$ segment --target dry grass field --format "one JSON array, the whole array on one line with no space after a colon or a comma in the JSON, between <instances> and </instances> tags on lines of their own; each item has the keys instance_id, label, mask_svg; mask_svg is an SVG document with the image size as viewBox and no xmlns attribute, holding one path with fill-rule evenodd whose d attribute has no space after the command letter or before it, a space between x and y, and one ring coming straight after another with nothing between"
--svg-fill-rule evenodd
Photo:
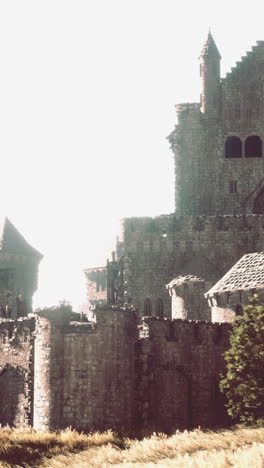
<instances>
[{"instance_id":1,"label":"dry grass field","mask_svg":"<svg viewBox=\"0 0 264 468\"><path fill-rule=\"evenodd\" d=\"M0 429L0 468L17 468L21 467L50 468L76 468L95 467L99 468L116 467L145 467L218 468L234 467L243 468L264 468L264 428L252 428L238 427L231 430L226 430L215 432L197 430L190 432L180 432L170 436L159 434L140 441L120 438L110 431L101 434L95 433L90 435L80 434L75 431L69 430L58 433L38 433L32 430L13 430L6 428Z\"/></svg>"}]
</instances>

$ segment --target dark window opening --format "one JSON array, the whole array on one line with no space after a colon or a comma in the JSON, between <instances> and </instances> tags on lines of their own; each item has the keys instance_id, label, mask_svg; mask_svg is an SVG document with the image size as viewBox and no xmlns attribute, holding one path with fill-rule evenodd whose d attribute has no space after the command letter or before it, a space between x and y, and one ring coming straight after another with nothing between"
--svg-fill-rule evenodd
<instances>
[{"instance_id":1,"label":"dark window opening","mask_svg":"<svg viewBox=\"0 0 264 468\"><path fill-rule=\"evenodd\" d=\"M149 316L147 315L151 315L152 310L152 306L151 301L149 298L147 298L144 303L144 315Z\"/></svg>"},{"instance_id":2,"label":"dark window opening","mask_svg":"<svg viewBox=\"0 0 264 468\"><path fill-rule=\"evenodd\" d=\"M262 142L259 136L255 135L254 135L247 137L247 138L245 142L245 157L262 157Z\"/></svg>"},{"instance_id":3,"label":"dark window opening","mask_svg":"<svg viewBox=\"0 0 264 468\"><path fill-rule=\"evenodd\" d=\"M230 193L237 193L237 181L230 181L230 183L229 187Z\"/></svg>"},{"instance_id":4,"label":"dark window opening","mask_svg":"<svg viewBox=\"0 0 264 468\"><path fill-rule=\"evenodd\" d=\"M228 158L241 158L242 156L242 143L239 137L235 136L230 136L229 138L228 136L225 142L225 157Z\"/></svg>"},{"instance_id":5,"label":"dark window opening","mask_svg":"<svg viewBox=\"0 0 264 468\"><path fill-rule=\"evenodd\" d=\"M164 310L163 303L162 299L159 298L156 303L156 314L157 316L162 318L164 313Z\"/></svg>"}]
</instances>

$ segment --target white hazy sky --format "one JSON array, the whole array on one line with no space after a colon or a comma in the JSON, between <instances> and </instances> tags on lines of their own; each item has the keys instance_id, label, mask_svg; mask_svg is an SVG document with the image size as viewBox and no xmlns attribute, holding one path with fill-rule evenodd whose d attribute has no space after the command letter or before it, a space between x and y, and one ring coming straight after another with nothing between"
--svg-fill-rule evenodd
<instances>
[{"instance_id":1,"label":"white hazy sky","mask_svg":"<svg viewBox=\"0 0 264 468\"><path fill-rule=\"evenodd\" d=\"M83 268L104 264L114 246L120 217L155 215L173 212L173 162L166 137L172 130L176 122L174 106L178 102L198 101L200 92L198 63L197 59L210 27L222 56L222 76L258 39L264 39L263 17L264 9L263 1L243 2L239 1L119 0L0 0L0 152L1 172L0 187L1 215L7 215L29 242L44 254L39 276L39 289L35 296L35 306L53 305L65 298L76 306L85 299Z\"/></svg>"}]
</instances>

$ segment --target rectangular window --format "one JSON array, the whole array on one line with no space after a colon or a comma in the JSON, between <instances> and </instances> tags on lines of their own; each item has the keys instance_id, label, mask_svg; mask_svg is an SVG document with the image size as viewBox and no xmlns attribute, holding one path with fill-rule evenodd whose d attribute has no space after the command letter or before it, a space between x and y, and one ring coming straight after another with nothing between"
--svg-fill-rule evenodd
<instances>
[{"instance_id":1,"label":"rectangular window","mask_svg":"<svg viewBox=\"0 0 264 468\"><path fill-rule=\"evenodd\" d=\"M237 193L237 181L230 181L229 185L229 189L230 193Z\"/></svg>"}]
</instances>

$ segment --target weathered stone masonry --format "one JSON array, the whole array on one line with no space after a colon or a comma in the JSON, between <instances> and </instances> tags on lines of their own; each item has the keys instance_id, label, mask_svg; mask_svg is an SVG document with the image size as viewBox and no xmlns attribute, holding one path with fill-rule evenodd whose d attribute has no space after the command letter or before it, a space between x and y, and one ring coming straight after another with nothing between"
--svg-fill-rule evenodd
<instances>
[{"instance_id":1,"label":"weathered stone masonry","mask_svg":"<svg viewBox=\"0 0 264 468\"><path fill-rule=\"evenodd\" d=\"M121 430L125 430L133 426L132 422L133 412L133 363L134 343L136 335L136 323L133 311L126 311L99 309L97 313L97 324L70 322L66 312L44 312L38 315L36 332L35 395L34 427L41 429L57 428L71 426L81 429L94 429L117 428Z\"/></svg>"},{"instance_id":2,"label":"weathered stone masonry","mask_svg":"<svg viewBox=\"0 0 264 468\"><path fill-rule=\"evenodd\" d=\"M42 311L30 319L4 321L0 322L0 338L3 344L0 356L2 372L0 376L0 423L13 426L32 425L38 430L55 429L71 426L80 430L103 430L109 428L127 433L148 434L154 431L172 432L173 430L200 425L205 426L222 425L227 422L222 399L217 388L219 373L224 367L222 353L227 349L229 325L153 318L149 317L140 320L134 310L105 307L96 309L96 323L72 321L72 313L59 309Z\"/></svg>"},{"instance_id":3,"label":"weathered stone masonry","mask_svg":"<svg viewBox=\"0 0 264 468\"><path fill-rule=\"evenodd\" d=\"M244 254L263 250L264 240L264 215L256 215L190 216L180 217L174 214L150 218L128 218L123 221L119 244L120 257L114 262L110 262L108 268L108 288L113 283L116 290L117 301L120 305L127 304L133 304L144 316L144 301L149 298L152 305L151 315L157 315L156 305L159 298L163 300L165 317L171 317L171 302L165 285L178 275L195 275L205 280L205 292L234 265L237 260ZM201 294L193 296L193 308L197 310L203 309L201 313L187 318L203 320L210 320L211 318L207 302Z\"/></svg>"},{"instance_id":4,"label":"weathered stone masonry","mask_svg":"<svg viewBox=\"0 0 264 468\"><path fill-rule=\"evenodd\" d=\"M21 318L16 320L1 319L0 324L0 424L3 426L7 424L20 427L33 425L33 393L34 365L34 340L35 318Z\"/></svg>"},{"instance_id":5,"label":"weathered stone masonry","mask_svg":"<svg viewBox=\"0 0 264 468\"><path fill-rule=\"evenodd\" d=\"M109 262L107 275L109 303L134 305L142 315L161 315L170 317L170 301L164 286L179 276L194 275L204 280L204 292L208 291L244 254L263 251L264 241L264 95L264 41L260 41L242 58L225 78L221 78L220 69L221 56L210 32L200 55L201 102L176 104L177 123L169 138L175 164L175 213L152 218L130 218L124 220L122 232L116 247L116 261ZM198 314L187 318L209 320L211 315L201 290L200 298L194 292L192 308ZM191 291L187 293L191 299Z\"/></svg>"}]
</instances>

